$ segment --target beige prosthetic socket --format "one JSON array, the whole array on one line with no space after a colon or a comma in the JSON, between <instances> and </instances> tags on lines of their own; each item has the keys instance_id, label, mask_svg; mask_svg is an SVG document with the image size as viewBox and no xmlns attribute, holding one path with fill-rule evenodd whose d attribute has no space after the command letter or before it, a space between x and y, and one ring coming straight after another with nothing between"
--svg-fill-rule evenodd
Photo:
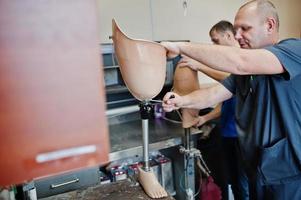
<instances>
[{"instance_id":1,"label":"beige prosthetic socket","mask_svg":"<svg viewBox=\"0 0 301 200\"><path fill-rule=\"evenodd\" d=\"M159 94L163 87L165 81L166 71L166 51L164 47L158 43L150 41L132 39L126 36L120 29L117 25L114 19L112 23L114 47L120 68L121 73L124 81L129 90L135 98L141 101L145 100L149 100Z\"/></svg>"},{"instance_id":2,"label":"beige prosthetic socket","mask_svg":"<svg viewBox=\"0 0 301 200\"><path fill-rule=\"evenodd\" d=\"M190 93L194 91L199 89L199 84L197 74L197 72L188 67L179 67L177 66L175 71L173 84L174 92L182 96ZM198 115L199 111L198 109L182 108L182 127L185 128L189 128L195 125L198 121Z\"/></svg>"},{"instance_id":3,"label":"beige prosthetic socket","mask_svg":"<svg viewBox=\"0 0 301 200\"><path fill-rule=\"evenodd\" d=\"M124 34L117 25L114 19L112 23L114 48L124 82L131 93L135 98L143 102L147 102L157 95L161 91L165 81L166 71L166 51L164 47L157 43L149 41L131 39ZM152 171L146 171L140 168L139 169L138 178L147 195L152 198L159 198L166 197L167 193L160 184ZM149 151L148 150L143 144L143 151ZM143 159L148 160L145 155ZM148 152L145 153L148 155Z\"/></svg>"}]
</instances>

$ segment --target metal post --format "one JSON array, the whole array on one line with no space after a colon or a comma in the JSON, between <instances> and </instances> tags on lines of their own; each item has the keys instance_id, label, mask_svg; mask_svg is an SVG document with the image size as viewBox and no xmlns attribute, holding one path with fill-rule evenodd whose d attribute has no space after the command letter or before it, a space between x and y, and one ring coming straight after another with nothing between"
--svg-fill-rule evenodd
<instances>
[{"instance_id":1,"label":"metal post","mask_svg":"<svg viewBox=\"0 0 301 200\"><path fill-rule=\"evenodd\" d=\"M143 142L143 151L144 167L145 171L149 171L150 170L149 161L149 129L148 125L149 120L147 119L142 119L142 126Z\"/></svg>"},{"instance_id":2,"label":"metal post","mask_svg":"<svg viewBox=\"0 0 301 200\"><path fill-rule=\"evenodd\" d=\"M140 111L142 122L142 126L143 144L143 152L144 166L144 170L146 171L150 171L149 160L149 120L151 117L151 116L153 109L153 105L148 101L142 101L140 104Z\"/></svg>"},{"instance_id":3,"label":"metal post","mask_svg":"<svg viewBox=\"0 0 301 200\"><path fill-rule=\"evenodd\" d=\"M191 149L190 140L191 133L190 128L185 128L184 131L185 135L184 146L186 150L190 150Z\"/></svg>"},{"instance_id":4,"label":"metal post","mask_svg":"<svg viewBox=\"0 0 301 200\"><path fill-rule=\"evenodd\" d=\"M185 183L186 195L186 199L189 200L194 199L193 194L194 196L195 190L195 185L194 161L194 156L191 152L192 149L190 141L191 136L191 132L190 128L185 128L184 130L185 136L184 141L184 145L186 153L184 155L184 169L186 169L185 172Z\"/></svg>"}]
</instances>

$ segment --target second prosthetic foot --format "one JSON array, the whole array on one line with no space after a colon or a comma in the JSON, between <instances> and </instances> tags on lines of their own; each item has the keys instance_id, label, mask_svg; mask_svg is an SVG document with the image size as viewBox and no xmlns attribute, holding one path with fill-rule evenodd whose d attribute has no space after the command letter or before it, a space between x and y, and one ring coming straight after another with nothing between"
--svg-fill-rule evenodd
<instances>
[{"instance_id":1,"label":"second prosthetic foot","mask_svg":"<svg viewBox=\"0 0 301 200\"><path fill-rule=\"evenodd\" d=\"M139 168L138 179L144 190L149 197L154 198L160 198L167 197L168 195L164 188L161 186L153 172L154 171L146 171L141 168Z\"/></svg>"}]
</instances>

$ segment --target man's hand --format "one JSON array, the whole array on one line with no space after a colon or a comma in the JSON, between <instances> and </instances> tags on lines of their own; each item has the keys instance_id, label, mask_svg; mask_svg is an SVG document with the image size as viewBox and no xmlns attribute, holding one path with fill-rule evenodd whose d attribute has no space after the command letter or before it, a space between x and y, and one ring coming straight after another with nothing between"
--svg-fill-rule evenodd
<instances>
[{"instance_id":1,"label":"man's hand","mask_svg":"<svg viewBox=\"0 0 301 200\"><path fill-rule=\"evenodd\" d=\"M167 57L169 58L173 58L179 55L180 55L180 49L177 44L178 43L172 42L161 42L160 44L165 47L165 48L167 51Z\"/></svg>"},{"instance_id":2,"label":"man's hand","mask_svg":"<svg viewBox=\"0 0 301 200\"><path fill-rule=\"evenodd\" d=\"M190 67L192 70L199 71L201 67L201 63L189 57L182 55L182 59L179 61L178 66L181 67Z\"/></svg>"},{"instance_id":3,"label":"man's hand","mask_svg":"<svg viewBox=\"0 0 301 200\"><path fill-rule=\"evenodd\" d=\"M180 108L182 104L183 99L182 98L182 97L177 94L173 92L169 92L164 96L162 106L165 112L170 112L172 111Z\"/></svg>"},{"instance_id":4,"label":"man's hand","mask_svg":"<svg viewBox=\"0 0 301 200\"><path fill-rule=\"evenodd\" d=\"M197 121L196 127L199 127L206 123L208 121L205 116L199 116L198 119L198 123Z\"/></svg>"}]
</instances>

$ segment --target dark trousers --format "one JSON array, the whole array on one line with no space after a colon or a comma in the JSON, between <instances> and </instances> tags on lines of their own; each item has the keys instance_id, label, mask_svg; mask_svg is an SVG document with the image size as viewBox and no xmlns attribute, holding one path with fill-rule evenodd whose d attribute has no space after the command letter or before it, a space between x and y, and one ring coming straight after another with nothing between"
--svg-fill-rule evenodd
<instances>
[{"instance_id":1,"label":"dark trousers","mask_svg":"<svg viewBox=\"0 0 301 200\"><path fill-rule=\"evenodd\" d=\"M221 136L219 127L217 126L211 131L209 139L202 139L198 141L198 149L200 149L204 159L208 166L211 171L211 175L216 183L222 191L222 200L228 200L228 185L231 185L231 189L232 189L235 200L249 200L249 194L247 177L244 172L241 162L241 155L239 149L238 142L237 138L227 138Z\"/></svg>"},{"instance_id":2,"label":"dark trousers","mask_svg":"<svg viewBox=\"0 0 301 200\"><path fill-rule=\"evenodd\" d=\"M209 138L207 139L202 139L198 140L198 145L197 145L200 150L205 161L211 172L211 176L213 177L214 181L219 187L221 189L222 195L222 199L224 200L228 200L228 188L226 178L225 170L224 155L222 148L222 142L221 137L220 130L218 126L216 126L211 132Z\"/></svg>"},{"instance_id":3,"label":"dark trousers","mask_svg":"<svg viewBox=\"0 0 301 200\"><path fill-rule=\"evenodd\" d=\"M222 148L224 153L225 171L227 184L230 184L233 194L235 200L248 200L249 198L249 194L248 179L244 169L240 152L238 138L236 137L222 137Z\"/></svg>"}]
</instances>

